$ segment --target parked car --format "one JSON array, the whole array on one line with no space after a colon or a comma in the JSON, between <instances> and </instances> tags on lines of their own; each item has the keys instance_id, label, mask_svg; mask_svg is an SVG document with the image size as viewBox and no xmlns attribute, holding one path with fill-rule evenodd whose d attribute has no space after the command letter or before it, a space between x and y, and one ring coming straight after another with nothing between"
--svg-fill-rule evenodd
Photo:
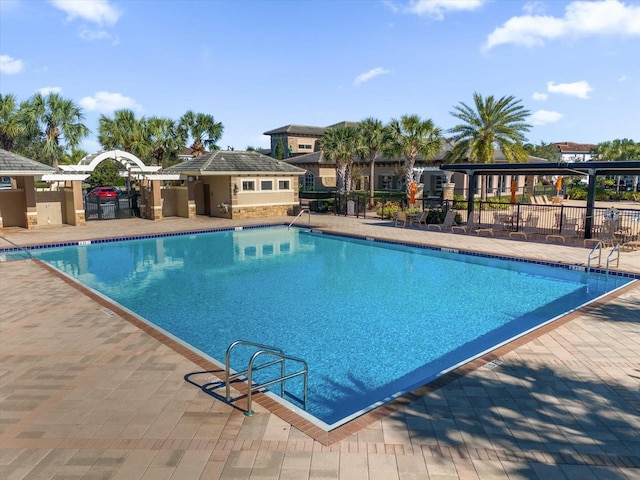
<instances>
[{"instance_id":1,"label":"parked car","mask_svg":"<svg viewBox=\"0 0 640 480\"><path fill-rule=\"evenodd\" d=\"M95 196L103 198L114 198L119 195L118 191L113 187L103 186L99 186L101 187L96 187L91 190L88 194L90 196Z\"/></svg>"}]
</instances>

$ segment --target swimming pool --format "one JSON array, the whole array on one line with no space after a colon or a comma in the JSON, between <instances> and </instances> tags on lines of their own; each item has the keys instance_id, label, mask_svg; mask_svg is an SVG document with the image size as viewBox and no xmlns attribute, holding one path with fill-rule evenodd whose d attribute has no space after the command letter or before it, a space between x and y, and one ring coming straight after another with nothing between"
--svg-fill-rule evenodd
<instances>
[{"instance_id":1,"label":"swimming pool","mask_svg":"<svg viewBox=\"0 0 640 480\"><path fill-rule=\"evenodd\" d=\"M223 361L227 346L239 339L280 347L289 355L305 359L310 366L308 410L325 430L335 428L376 404L432 380L457 365L631 281L627 278L589 274L582 271L408 246L327 235L296 228L277 227L237 230L80 245L34 251L34 255L110 298L212 358ZM245 371L248 352L241 352L232 367ZM287 382L287 389L300 398L300 381Z\"/></svg>"}]
</instances>

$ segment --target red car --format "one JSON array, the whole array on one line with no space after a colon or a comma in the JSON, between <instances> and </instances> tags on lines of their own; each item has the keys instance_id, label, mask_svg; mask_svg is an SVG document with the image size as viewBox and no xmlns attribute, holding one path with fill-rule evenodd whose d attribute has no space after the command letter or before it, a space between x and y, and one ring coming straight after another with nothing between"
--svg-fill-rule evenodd
<instances>
[{"instance_id":1,"label":"red car","mask_svg":"<svg viewBox=\"0 0 640 480\"><path fill-rule=\"evenodd\" d=\"M93 189L87 194L90 196L97 196L103 198L114 198L118 196L118 192L115 188L106 186L100 186Z\"/></svg>"}]
</instances>

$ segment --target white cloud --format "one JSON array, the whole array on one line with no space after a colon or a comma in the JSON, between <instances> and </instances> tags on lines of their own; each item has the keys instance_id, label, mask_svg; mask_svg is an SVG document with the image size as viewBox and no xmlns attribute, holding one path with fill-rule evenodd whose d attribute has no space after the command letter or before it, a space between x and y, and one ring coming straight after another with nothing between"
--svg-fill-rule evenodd
<instances>
[{"instance_id":1,"label":"white cloud","mask_svg":"<svg viewBox=\"0 0 640 480\"><path fill-rule=\"evenodd\" d=\"M65 12L69 21L79 18L83 20L101 25L112 25L117 22L121 15L120 11L110 4L108 0L50 0L50 3L55 7Z\"/></svg>"},{"instance_id":2,"label":"white cloud","mask_svg":"<svg viewBox=\"0 0 640 480\"><path fill-rule=\"evenodd\" d=\"M121 109L130 109L138 112L143 110L141 106L131 98L118 93L101 91L96 93L93 96L80 99L79 104L88 111L96 111L102 113L109 113Z\"/></svg>"},{"instance_id":3,"label":"white cloud","mask_svg":"<svg viewBox=\"0 0 640 480\"><path fill-rule=\"evenodd\" d=\"M541 14L545 13L546 9L546 5L541 1L531 1L526 3L523 7L523 11L528 15Z\"/></svg>"},{"instance_id":4,"label":"white cloud","mask_svg":"<svg viewBox=\"0 0 640 480\"><path fill-rule=\"evenodd\" d=\"M84 25L79 28L79 34L80 38L86 41L105 40L111 38L111 35L107 32L103 30L99 29L92 29Z\"/></svg>"},{"instance_id":5,"label":"white cloud","mask_svg":"<svg viewBox=\"0 0 640 480\"><path fill-rule=\"evenodd\" d=\"M488 37L485 45L485 49L490 49L498 45L511 43L530 47L543 45L546 41L564 37L577 37L593 35L609 35L640 36L640 5L626 5L619 0L602 0L598 1L573 1L566 7L564 17L560 18L551 16L535 15L530 14L511 18L500 27L496 28Z\"/></svg>"},{"instance_id":6,"label":"white cloud","mask_svg":"<svg viewBox=\"0 0 640 480\"><path fill-rule=\"evenodd\" d=\"M554 111L542 110L538 110L531 115L530 120L533 125L539 126L557 122L563 117L563 114Z\"/></svg>"},{"instance_id":7,"label":"white cloud","mask_svg":"<svg viewBox=\"0 0 640 480\"><path fill-rule=\"evenodd\" d=\"M631 77L625 74L626 75L622 75L618 80L618 82L625 82L631 80Z\"/></svg>"},{"instance_id":8,"label":"white cloud","mask_svg":"<svg viewBox=\"0 0 640 480\"><path fill-rule=\"evenodd\" d=\"M554 93L565 94L563 95L573 96L584 99L589 99L588 93L594 90L586 81L582 81L570 83L556 83L552 81L547 82L547 91Z\"/></svg>"},{"instance_id":9,"label":"white cloud","mask_svg":"<svg viewBox=\"0 0 640 480\"><path fill-rule=\"evenodd\" d=\"M389 73L389 71L381 67L377 67L367 72L358 75L354 81L353 85L358 86L363 83L368 81L375 77L380 75Z\"/></svg>"},{"instance_id":10,"label":"white cloud","mask_svg":"<svg viewBox=\"0 0 640 480\"><path fill-rule=\"evenodd\" d=\"M51 93L58 93L58 94L62 92L62 88L60 87L54 87L46 86L48 87L43 87L37 90L37 93L39 93L45 96Z\"/></svg>"},{"instance_id":11,"label":"white cloud","mask_svg":"<svg viewBox=\"0 0 640 480\"><path fill-rule=\"evenodd\" d=\"M409 6L405 9L409 13L416 14L420 16L425 16L440 20L444 18L445 13L453 11L466 11L475 10L481 7L487 0L411 0Z\"/></svg>"},{"instance_id":12,"label":"white cloud","mask_svg":"<svg viewBox=\"0 0 640 480\"><path fill-rule=\"evenodd\" d=\"M24 64L22 60L15 59L8 55L0 55L0 73L10 75L17 74L21 72L24 68Z\"/></svg>"},{"instance_id":13,"label":"white cloud","mask_svg":"<svg viewBox=\"0 0 640 480\"><path fill-rule=\"evenodd\" d=\"M543 101L547 99L548 97L548 95L544 93L538 92L534 92L532 96L532 99L538 101Z\"/></svg>"}]
</instances>

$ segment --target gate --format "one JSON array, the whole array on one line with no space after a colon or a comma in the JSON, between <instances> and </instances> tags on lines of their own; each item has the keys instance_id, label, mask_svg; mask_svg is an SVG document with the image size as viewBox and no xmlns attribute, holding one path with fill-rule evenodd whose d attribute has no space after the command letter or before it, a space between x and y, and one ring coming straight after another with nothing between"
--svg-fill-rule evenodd
<instances>
[{"instance_id":1,"label":"gate","mask_svg":"<svg viewBox=\"0 0 640 480\"><path fill-rule=\"evenodd\" d=\"M104 220L130 218L139 215L138 203L139 195L121 194L116 197L85 196L84 200L85 206L85 217L86 221L95 220Z\"/></svg>"}]
</instances>

